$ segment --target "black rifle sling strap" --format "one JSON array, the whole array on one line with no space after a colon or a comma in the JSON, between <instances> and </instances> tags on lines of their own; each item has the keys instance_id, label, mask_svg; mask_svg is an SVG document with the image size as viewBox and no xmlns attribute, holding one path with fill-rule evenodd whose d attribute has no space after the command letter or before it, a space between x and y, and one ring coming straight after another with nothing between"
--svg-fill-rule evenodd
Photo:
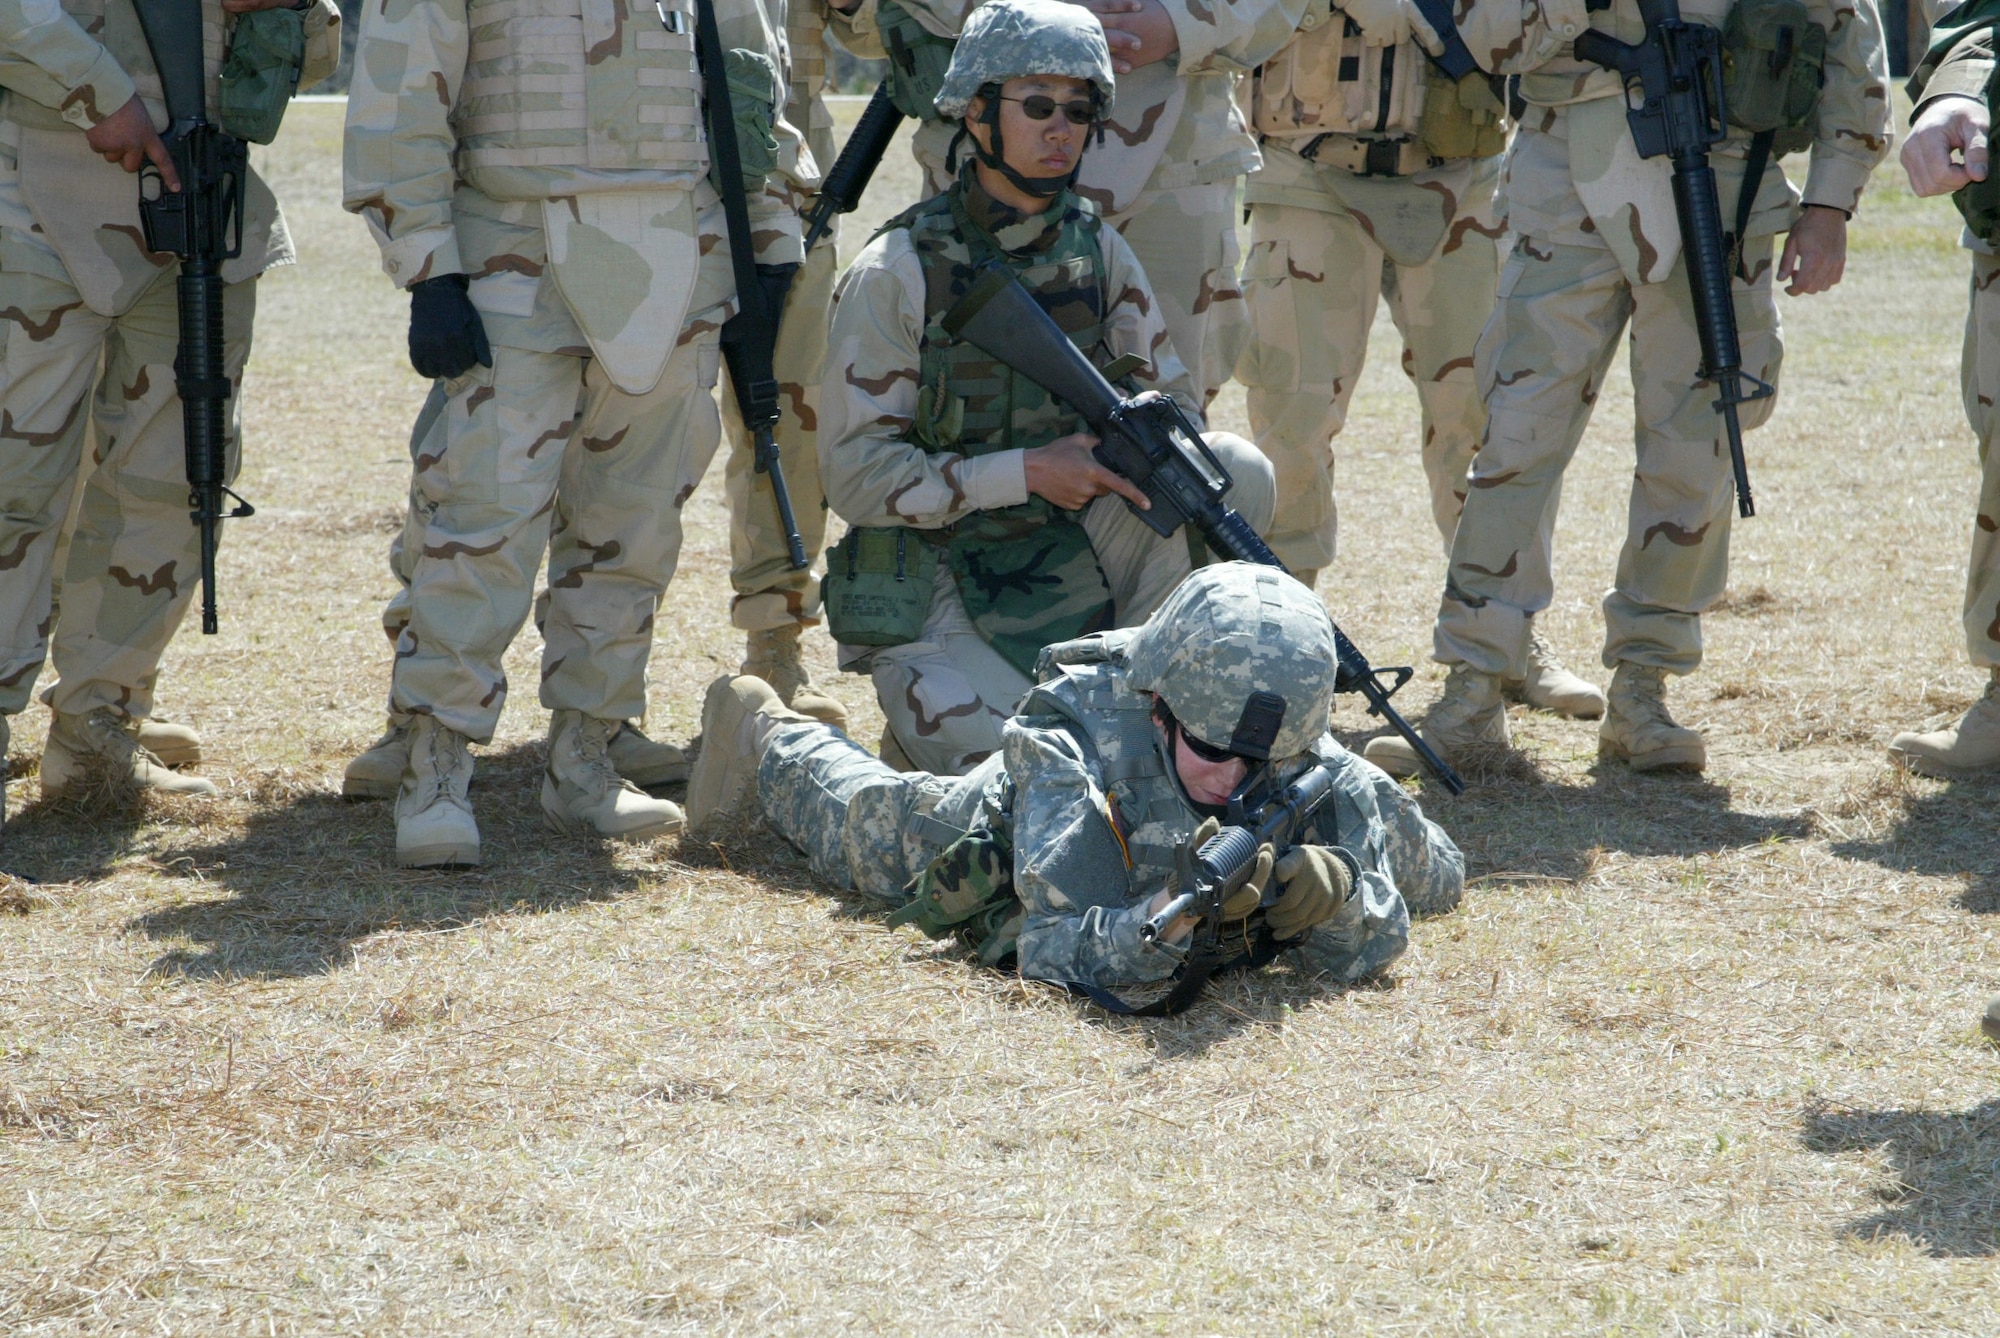
<instances>
[{"instance_id":1,"label":"black rifle sling strap","mask_svg":"<svg viewBox=\"0 0 2000 1338\"><path fill-rule=\"evenodd\" d=\"M768 328L772 314L764 309L764 294L757 270L726 66L712 0L696 0L697 54L704 86L709 149L714 163L717 188L723 204L740 315L747 317L751 325ZM747 414L750 406L738 405Z\"/></svg>"},{"instance_id":2,"label":"black rifle sling strap","mask_svg":"<svg viewBox=\"0 0 2000 1338\"><path fill-rule=\"evenodd\" d=\"M1729 273L1747 283L1751 277L1742 272L1742 252L1747 230L1774 147L1776 130L1758 131L1752 137L1746 156L1744 173L1739 190L1733 230L1726 240Z\"/></svg>"}]
</instances>

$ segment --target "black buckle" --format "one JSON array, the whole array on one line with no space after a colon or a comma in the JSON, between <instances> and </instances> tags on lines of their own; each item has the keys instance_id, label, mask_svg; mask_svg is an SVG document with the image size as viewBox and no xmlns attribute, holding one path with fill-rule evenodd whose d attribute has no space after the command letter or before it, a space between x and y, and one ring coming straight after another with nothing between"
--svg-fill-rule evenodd
<instances>
[{"instance_id":1,"label":"black buckle","mask_svg":"<svg viewBox=\"0 0 2000 1338\"><path fill-rule=\"evenodd\" d=\"M1369 140L1367 144L1361 176L1368 177L1386 176L1391 177L1403 175L1400 170L1402 140Z\"/></svg>"}]
</instances>

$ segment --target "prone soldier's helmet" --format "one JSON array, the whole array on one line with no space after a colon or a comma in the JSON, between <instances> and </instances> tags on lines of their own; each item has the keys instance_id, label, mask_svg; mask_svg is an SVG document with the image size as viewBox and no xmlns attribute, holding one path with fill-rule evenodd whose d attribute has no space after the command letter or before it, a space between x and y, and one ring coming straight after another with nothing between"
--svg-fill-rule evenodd
<instances>
[{"instance_id":1,"label":"prone soldier's helmet","mask_svg":"<svg viewBox=\"0 0 2000 1338\"><path fill-rule=\"evenodd\" d=\"M1134 635L1126 650L1126 683L1133 688L1158 694L1187 732L1207 742L1262 762L1304 752L1326 729L1334 695L1337 664L1333 623L1319 599L1300 582L1274 568L1239 561L1199 568L1186 579Z\"/></svg>"},{"instance_id":2,"label":"prone soldier's helmet","mask_svg":"<svg viewBox=\"0 0 2000 1338\"><path fill-rule=\"evenodd\" d=\"M949 122L963 119L975 94L986 96L983 120L991 128L992 154L974 148L984 163L1004 173L1016 185L1034 194L1053 195L1066 188L1074 176L1046 179L1024 178L1002 162L998 116L998 88L1010 78L1038 76L1068 76L1090 83L1098 117L1098 138L1114 100L1115 84L1106 40L1099 20L1087 8L1059 0L993 0L974 9L966 21L933 106ZM947 158L954 158L960 141L970 138L962 126Z\"/></svg>"}]
</instances>

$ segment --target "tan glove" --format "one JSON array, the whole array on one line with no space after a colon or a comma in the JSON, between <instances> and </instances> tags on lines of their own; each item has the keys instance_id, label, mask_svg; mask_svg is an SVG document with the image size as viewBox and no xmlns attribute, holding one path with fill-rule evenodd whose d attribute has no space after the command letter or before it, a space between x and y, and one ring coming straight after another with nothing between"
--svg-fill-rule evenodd
<instances>
[{"instance_id":1,"label":"tan glove","mask_svg":"<svg viewBox=\"0 0 2000 1338\"><path fill-rule=\"evenodd\" d=\"M1341 0L1337 8L1352 19L1361 32L1364 45L1377 47L1393 46L1411 37L1411 12L1414 7L1410 0Z\"/></svg>"},{"instance_id":2,"label":"tan glove","mask_svg":"<svg viewBox=\"0 0 2000 1338\"><path fill-rule=\"evenodd\" d=\"M1333 848L1298 844L1277 861L1273 872L1283 886L1283 893L1267 913L1266 922L1276 940L1287 941L1301 937L1314 926L1333 917L1344 904L1351 889L1352 877L1348 864Z\"/></svg>"},{"instance_id":3,"label":"tan glove","mask_svg":"<svg viewBox=\"0 0 2000 1338\"><path fill-rule=\"evenodd\" d=\"M1274 848L1267 842L1258 851L1249 874L1238 890L1225 899L1222 908L1222 920L1227 921L1244 919L1254 912L1260 904L1274 866Z\"/></svg>"}]
</instances>

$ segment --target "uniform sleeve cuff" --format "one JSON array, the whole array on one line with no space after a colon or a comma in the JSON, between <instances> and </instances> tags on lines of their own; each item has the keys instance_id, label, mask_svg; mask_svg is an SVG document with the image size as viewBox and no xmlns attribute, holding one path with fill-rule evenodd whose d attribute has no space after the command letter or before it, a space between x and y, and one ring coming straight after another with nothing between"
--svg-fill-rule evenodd
<instances>
[{"instance_id":1,"label":"uniform sleeve cuff","mask_svg":"<svg viewBox=\"0 0 2000 1338\"><path fill-rule=\"evenodd\" d=\"M384 271L401 287L406 288L420 281L439 275L463 272L455 231L449 228L423 230L390 241L381 247Z\"/></svg>"},{"instance_id":2,"label":"uniform sleeve cuff","mask_svg":"<svg viewBox=\"0 0 2000 1338\"><path fill-rule=\"evenodd\" d=\"M1968 58L1944 63L1935 70L1925 89L1923 97L1916 105L1918 109L1941 96L1961 95L1983 99L1988 81L1992 73L1994 63L1991 58Z\"/></svg>"},{"instance_id":3,"label":"uniform sleeve cuff","mask_svg":"<svg viewBox=\"0 0 2000 1338\"><path fill-rule=\"evenodd\" d=\"M1021 505L1029 499L1025 469L1025 452L1019 448L966 459L959 469L959 481L969 506L982 511Z\"/></svg>"},{"instance_id":4,"label":"uniform sleeve cuff","mask_svg":"<svg viewBox=\"0 0 2000 1338\"><path fill-rule=\"evenodd\" d=\"M801 228L797 209L789 207L752 220L752 244L756 262L763 265L802 264L804 257Z\"/></svg>"},{"instance_id":5,"label":"uniform sleeve cuff","mask_svg":"<svg viewBox=\"0 0 2000 1338\"><path fill-rule=\"evenodd\" d=\"M84 130L90 130L126 105L137 92L133 82L109 50L102 50L83 78L75 84L57 108L63 119Z\"/></svg>"},{"instance_id":6,"label":"uniform sleeve cuff","mask_svg":"<svg viewBox=\"0 0 2000 1338\"><path fill-rule=\"evenodd\" d=\"M1869 168L1846 159L1826 157L1815 154L1810 165L1801 198L1801 205L1820 205L1839 209L1851 216L1855 212L1870 175Z\"/></svg>"}]
</instances>

